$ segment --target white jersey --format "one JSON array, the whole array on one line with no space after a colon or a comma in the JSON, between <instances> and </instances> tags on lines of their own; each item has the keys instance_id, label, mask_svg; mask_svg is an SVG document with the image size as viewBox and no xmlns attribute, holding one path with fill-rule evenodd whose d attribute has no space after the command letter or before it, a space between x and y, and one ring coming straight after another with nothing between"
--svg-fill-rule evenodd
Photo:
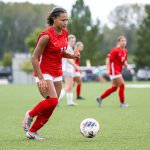
<instances>
[{"instance_id":1,"label":"white jersey","mask_svg":"<svg viewBox=\"0 0 150 150\"><path fill-rule=\"evenodd\" d=\"M74 72L74 68L73 65L68 62L67 58L63 58L62 61L62 68L63 72L73 73ZM68 45L68 47L66 51L68 53L73 54L73 48Z\"/></svg>"}]
</instances>

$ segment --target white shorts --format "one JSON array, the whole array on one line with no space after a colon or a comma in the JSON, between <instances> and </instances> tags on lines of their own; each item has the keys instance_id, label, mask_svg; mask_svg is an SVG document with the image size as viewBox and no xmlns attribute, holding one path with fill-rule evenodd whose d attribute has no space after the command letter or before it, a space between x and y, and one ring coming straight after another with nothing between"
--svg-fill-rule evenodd
<instances>
[{"instance_id":1,"label":"white shorts","mask_svg":"<svg viewBox=\"0 0 150 150\"><path fill-rule=\"evenodd\" d=\"M64 71L63 76L66 77L74 77L74 76L73 72Z\"/></svg>"},{"instance_id":2,"label":"white shorts","mask_svg":"<svg viewBox=\"0 0 150 150\"><path fill-rule=\"evenodd\" d=\"M123 75L119 74L117 75L109 75L110 79L112 80L118 78L122 76Z\"/></svg>"},{"instance_id":3,"label":"white shorts","mask_svg":"<svg viewBox=\"0 0 150 150\"><path fill-rule=\"evenodd\" d=\"M81 73L79 72L74 72L73 75L73 77L81 77Z\"/></svg>"},{"instance_id":4,"label":"white shorts","mask_svg":"<svg viewBox=\"0 0 150 150\"><path fill-rule=\"evenodd\" d=\"M56 77L52 77L51 75L47 74L43 74L44 80L50 80L54 82L61 81L62 81L62 76ZM35 81L36 83L39 82L39 78L37 77L35 77Z\"/></svg>"}]
</instances>

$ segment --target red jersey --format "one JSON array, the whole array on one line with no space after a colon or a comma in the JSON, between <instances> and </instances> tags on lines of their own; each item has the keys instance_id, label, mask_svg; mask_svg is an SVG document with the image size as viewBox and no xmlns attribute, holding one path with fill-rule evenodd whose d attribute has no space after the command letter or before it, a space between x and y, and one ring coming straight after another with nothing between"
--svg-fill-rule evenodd
<instances>
[{"instance_id":1,"label":"red jersey","mask_svg":"<svg viewBox=\"0 0 150 150\"><path fill-rule=\"evenodd\" d=\"M128 57L128 53L126 49L123 49L119 47L115 47L117 48L113 48L109 54L108 55L108 56L110 60L110 65L109 69L110 67L109 73L110 71L110 75L117 75L122 73L122 67L124 64L126 60L127 62Z\"/></svg>"},{"instance_id":2,"label":"red jersey","mask_svg":"<svg viewBox=\"0 0 150 150\"><path fill-rule=\"evenodd\" d=\"M44 35L49 35L50 39L48 44L45 49L44 49L40 59L39 60L40 67L43 74L49 74L54 77L57 77L62 76L62 52L66 50L68 45L68 33L66 29L63 29L61 35L55 32L53 27L49 27L49 28L43 31L39 36L37 42L38 44L39 39Z\"/></svg>"},{"instance_id":3,"label":"red jersey","mask_svg":"<svg viewBox=\"0 0 150 150\"><path fill-rule=\"evenodd\" d=\"M76 58L75 60L75 64L79 66L80 66L80 58ZM79 53L81 52L78 50L74 50L74 53L78 52ZM81 72L79 70L75 69L75 72Z\"/></svg>"}]
</instances>

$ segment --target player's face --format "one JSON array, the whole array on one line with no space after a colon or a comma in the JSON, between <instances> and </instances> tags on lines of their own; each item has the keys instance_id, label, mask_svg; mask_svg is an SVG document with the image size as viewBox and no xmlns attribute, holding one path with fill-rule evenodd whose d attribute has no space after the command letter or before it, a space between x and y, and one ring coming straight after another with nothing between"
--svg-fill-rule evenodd
<instances>
[{"instance_id":1,"label":"player's face","mask_svg":"<svg viewBox=\"0 0 150 150\"><path fill-rule=\"evenodd\" d=\"M119 42L120 47L125 48L127 43L127 42L126 38L122 37Z\"/></svg>"},{"instance_id":2,"label":"player's face","mask_svg":"<svg viewBox=\"0 0 150 150\"><path fill-rule=\"evenodd\" d=\"M54 19L54 22L57 27L61 29L64 28L66 28L68 24L68 17L67 13L61 13L60 16Z\"/></svg>"},{"instance_id":3,"label":"player's face","mask_svg":"<svg viewBox=\"0 0 150 150\"><path fill-rule=\"evenodd\" d=\"M81 43L78 48L79 51L83 51L84 47L83 43L82 45Z\"/></svg>"},{"instance_id":4,"label":"player's face","mask_svg":"<svg viewBox=\"0 0 150 150\"><path fill-rule=\"evenodd\" d=\"M70 39L69 40L69 44L72 48L75 44L76 40L76 38L72 38Z\"/></svg>"}]
</instances>

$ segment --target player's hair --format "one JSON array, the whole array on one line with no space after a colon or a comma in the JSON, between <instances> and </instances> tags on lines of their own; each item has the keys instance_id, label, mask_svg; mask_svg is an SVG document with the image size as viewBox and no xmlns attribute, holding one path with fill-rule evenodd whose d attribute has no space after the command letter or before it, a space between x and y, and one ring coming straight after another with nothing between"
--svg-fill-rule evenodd
<instances>
[{"instance_id":1,"label":"player's hair","mask_svg":"<svg viewBox=\"0 0 150 150\"><path fill-rule=\"evenodd\" d=\"M71 34L69 35L68 36L68 40L76 38L75 35Z\"/></svg>"},{"instance_id":2,"label":"player's hair","mask_svg":"<svg viewBox=\"0 0 150 150\"><path fill-rule=\"evenodd\" d=\"M118 42L123 38L127 38L123 35L119 36L117 40L118 40Z\"/></svg>"},{"instance_id":3,"label":"player's hair","mask_svg":"<svg viewBox=\"0 0 150 150\"><path fill-rule=\"evenodd\" d=\"M49 26L50 24L50 26L54 24L54 22L53 18L55 18L59 17L61 13L67 13L67 12L64 8L56 7L55 8L54 7L47 18L47 22Z\"/></svg>"},{"instance_id":4,"label":"player's hair","mask_svg":"<svg viewBox=\"0 0 150 150\"><path fill-rule=\"evenodd\" d=\"M83 42L79 41L75 44L75 50L78 46L83 45L84 45Z\"/></svg>"}]
</instances>

